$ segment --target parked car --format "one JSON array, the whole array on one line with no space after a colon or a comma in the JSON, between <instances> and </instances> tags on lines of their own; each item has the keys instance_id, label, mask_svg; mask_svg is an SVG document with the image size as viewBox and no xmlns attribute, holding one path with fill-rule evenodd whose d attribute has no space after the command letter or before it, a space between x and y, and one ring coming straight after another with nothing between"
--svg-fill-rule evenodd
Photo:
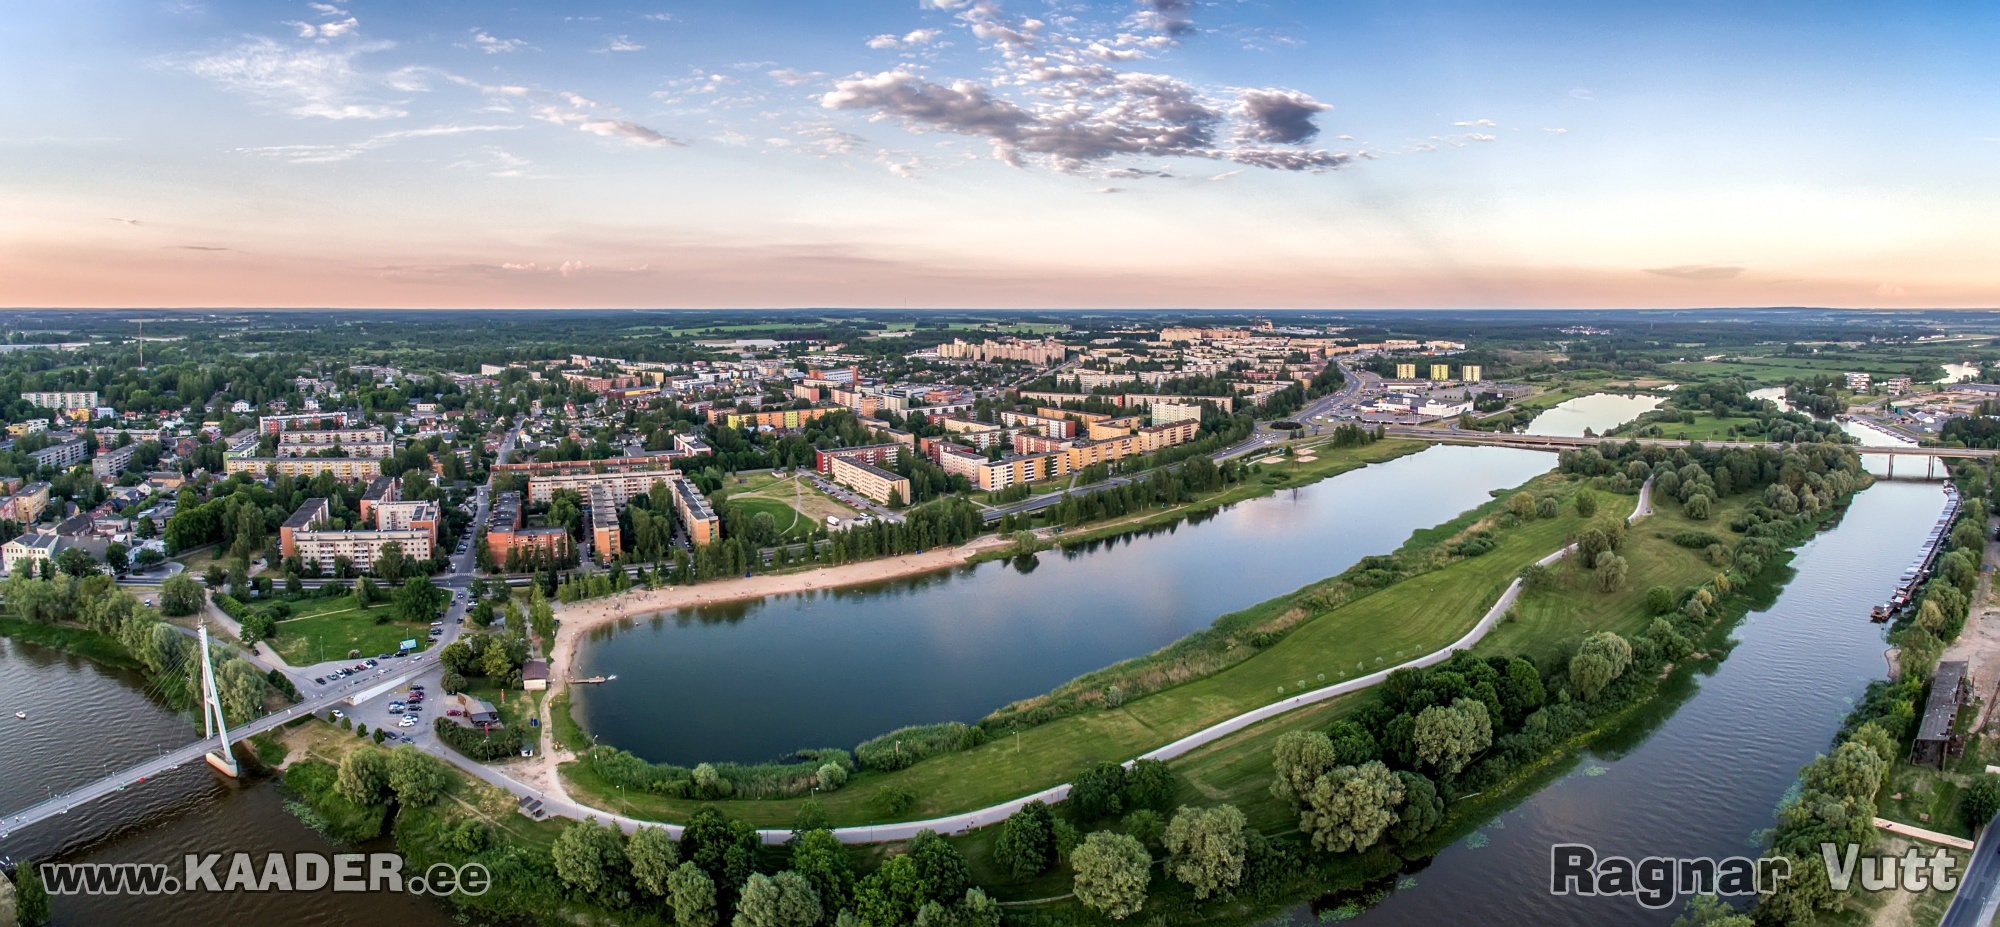
<instances>
[{"instance_id":1,"label":"parked car","mask_svg":"<svg viewBox=\"0 0 2000 927\"><path fill-rule=\"evenodd\" d=\"M458 709L448 709L446 713L447 716L454 717L460 716L464 713Z\"/></svg>"},{"instance_id":2,"label":"parked car","mask_svg":"<svg viewBox=\"0 0 2000 927\"><path fill-rule=\"evenodd\" d=\"M371 668L375 667L379 665L377 660L373 659L365 660L365 665Z\"/></svg>"},{"instance_id":3,"label":"parked car","mask_svg":"<svg viewBox=\"0 0 2000 927\"><path fill-rule=\"evenodd\" d=\"M413 691L423 691L427 688L422 684L412 684L409 688Z\"/></svg>"},{"instance_id":4,"label":"parked car","mask_svg":"<svg viewBox=\"0 0 2000 927\"><path fill-rule=\"evenodd\" d=\"M323 685L326 683L326 679L323 677L315 677L313 680L314 684L319 685Z\"/></svg>"},{"instance_id":5,"label":"parked car","mask_svg":"<svg viewBox=\"0 0 2000 927\"><path fill-rule=\"evenodd\" d=\"M334 709L329 711L329 715L332 720L338 720L346 717L345 713L342 710Z\"/></svg>"},{"instance_id":6,"label":"parked car","mask_svg":"<svg viewBox=\"0 0 2000 927\"><path fill-rule=\"evenodd\" d=\"M417 723L413 717L406 717L401 719L397 722L397 726L405 728L414 727Z\"/></svg>"}]
</instances>

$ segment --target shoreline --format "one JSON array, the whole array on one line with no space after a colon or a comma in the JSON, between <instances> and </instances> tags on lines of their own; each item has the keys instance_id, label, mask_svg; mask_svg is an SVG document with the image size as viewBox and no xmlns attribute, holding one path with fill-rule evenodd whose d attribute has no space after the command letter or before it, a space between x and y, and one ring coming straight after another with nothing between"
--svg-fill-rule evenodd
<instances>
[{"instance_id":1,"label":"shoreline","mask_svg":"<svg viewBox=\"0 0 2000 927\"><path fill-rule=\"evenodd\" d=\"M1013 546L1012 538L984 535L965 545L790 573L753 575L690 585L675 585L656 589L627 591L616 596L554 606L554 616L560 623L548 650L550 672L549 699L567 687L580 639L588 632L621 621L676 609L876 583L943 570L971 562L975 557Z\"/></svg>"}]
</instances>

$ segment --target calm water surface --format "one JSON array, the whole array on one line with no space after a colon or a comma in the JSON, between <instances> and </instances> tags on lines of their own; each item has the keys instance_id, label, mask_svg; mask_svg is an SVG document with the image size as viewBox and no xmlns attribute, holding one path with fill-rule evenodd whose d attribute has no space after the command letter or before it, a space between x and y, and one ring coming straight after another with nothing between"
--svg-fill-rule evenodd
<instances>
[{"instance_id":1,"label":"calm water surface","mask_svg":"<svg viewBox=\"0 0 2000 927\"><path fill-rule=\"evenodd\" d=\"M1882 628L1868 621L1869 606L1885 597L1943 507L1939 483L1883 482L1858 494L1840 526L1802 546L1791 566L1797 573L1769 607L1752 612L1737 629L1738 645L1713 675L1698 680L1698 691L1656 730L1618 755L1588 755L1573 772L1448 849L1358 920L1364 924L1421 927L1465 921L1549 927L1670 924L1681 906L1650 913L1628 898L1554 897L1546 892L1551 844L1574 842L1591 845L1604 857L1756 855L1798 768L1824 750L1867 682L1886 674ZM1311 923L1311 911L1296 911L1293 922Z\"/></svg>"},{"instance_id":2,"label":"calm water surface","mask_svg":"<svg viewBox=\"0 0 2000 927\"><path fill-rule=\"evenodd\" d=\"M1525 433L1558 437L1581 437L1587 428L1594 434L1600 434L1656 408L1665 401L1663 397L1647 395L1624 395L1608 393L1598 393L1565 401L1538 416L1529 423Z\"/></svg>"},{"instance_id":3,"label":"calm water surface","mask_svg":"<svg viewBox=\"0 0 2000 927\"><path fill-rule=\"evenodd\" d=\"M1489 500L1491 490L1516 486L1554 466L1552 454L1496 448L1440 446L1270 497L1248 500L1195 524L1112 540L1072 553L1045 551L1029 564L994 562L871 587L698 608L599 630L580 648L580 675L618 674L613 684L577 688L576 717L603 741L664 762L774 759L800 748L851 745L901 726L952 720L971 722L1014 700L1042 693L1085 672L1152 651L1226 614L1340 572L1367 555L1391 552L1415 530L1436 525Z\"/></svg>"}]
</instances>

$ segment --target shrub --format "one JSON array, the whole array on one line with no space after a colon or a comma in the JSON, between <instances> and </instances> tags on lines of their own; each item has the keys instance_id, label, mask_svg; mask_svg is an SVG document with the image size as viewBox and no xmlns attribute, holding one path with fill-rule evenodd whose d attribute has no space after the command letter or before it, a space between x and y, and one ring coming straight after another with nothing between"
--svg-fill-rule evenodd
<instances>
[{"instance_id":1,"label":"shrub","mask_svg":"<svg viewBox=\"0 0 2000 927\"><path fill-rule=\"evenodd\" d=\"M903 769L929 756L971 748L986 742L984 729L957 722L905 727L864 742L855 748L854 756L862 768L886 771Z\"/></svg>"}]
</instances>

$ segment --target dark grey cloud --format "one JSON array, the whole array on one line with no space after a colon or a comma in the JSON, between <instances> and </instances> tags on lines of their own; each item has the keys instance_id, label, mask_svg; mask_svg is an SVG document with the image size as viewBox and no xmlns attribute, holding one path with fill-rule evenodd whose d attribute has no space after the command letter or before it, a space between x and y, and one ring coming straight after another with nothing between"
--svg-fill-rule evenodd
<instances>
[{"instance_id":1,"label":"dark grey cloud","mask_svg":"<svg viewBox=\"0 0 2000 927\"><path fill-rule=\"evenodd\" d=\"M1179 38L1196 32L1192 19L1193 3L1189 0L1138 0L1142 8L1134 17L1135 21L1144 28L1175 38Z\"/></svg>"},{"instance_id":2,"label":"dark grey cloud","mask_svg":"<svg viewBox=\"0 0 2000 927\"><path fill-rule=\"evenodd\" d=\"M1702 281L1715 281L1733 279L1744 273L1747 268L1739 265L1705 264L1696 264L1642 269L1645 273L1685 280Z\"/></svg>"},{"instance_id":3,"label":"dark grey cloud","mask_svg":"<svg viewBox=\"0 0 2000 927\"><path fill-rule=\"evenodd\" d=\"M1300 91L1267 88L1241 91L1238 111L1244 122L1243 135L1248 140L1286 144L1296 144L1308 141L1317 136L1319 129L1314 120L1315 115L1333 108Z\"/></svg>"}]
</instances>

